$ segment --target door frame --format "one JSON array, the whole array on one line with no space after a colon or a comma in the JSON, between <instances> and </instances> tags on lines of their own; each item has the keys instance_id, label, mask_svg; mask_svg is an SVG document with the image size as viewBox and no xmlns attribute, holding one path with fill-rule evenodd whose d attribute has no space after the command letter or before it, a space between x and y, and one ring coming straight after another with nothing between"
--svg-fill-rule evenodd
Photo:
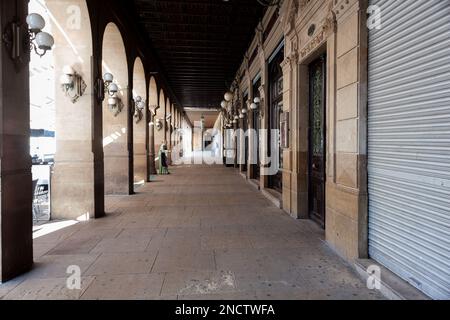
<instances>
[{"instance_id":1,"label":"door frame","mask_svg":"<svg viewBox=\"0 0 450 320\"><path fill-rule=\"evenodd\" d=\"M326 225L326 182L327 178L326 174L327 154L327 117L326 113L327 109L327 53L322 53L319 57L315 59L308 64L308 81L309 85L308 108L308 218L316 222L324 229ZM312 108L313 90L311 81L312 77L311 66L321 60L322 60L322 66L323 76L322 80L323 90L322 96L323 102L323 110L322 114L324 143L323 158L323 175L324 179L323 184L323 222L316 219L312 213L313 203L312 180L312 143L313 145L312 136L312 127L313 115Z\"/></svg>"},{"instance_id":2,"label":"door frame","mask_svg":"<svg viewBox=\"0 0 450 320\"><path fill-rule=\"evenodd\" d=\"M276 103L278 105L283 104L283 93L275 99L273 98L274 92L274 85L278 84L280 79L282 79L284 75L280 65L284 58L284 52L285 48L283 47L269 64L268 66L269 76L268 75L269 80L268 91L269 95L268 104L268 140L267 142L269 147L268 150L271 157L272 157L271 146L272 148L272 137L271 133L273 121L273 107ZM276 175L272 175L268 177L268 187L276 191L277 192L282 193L283 185L283 176L282 172L283 168L283 163L279 163L280 167ZM281 190L275 187L274 181L277 176L281 185ZM282 159L283 154L283 150L280 144L278 159ZM275 75L272 71L274 67L279 68L280 73ZM281 123L278 123L279 129L281 129Z\"/></svg>"}]
</instances>

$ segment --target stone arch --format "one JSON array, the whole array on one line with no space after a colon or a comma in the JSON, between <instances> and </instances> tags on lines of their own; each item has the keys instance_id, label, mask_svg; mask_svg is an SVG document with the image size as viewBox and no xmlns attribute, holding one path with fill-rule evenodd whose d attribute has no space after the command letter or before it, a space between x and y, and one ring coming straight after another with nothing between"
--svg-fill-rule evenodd
<instances>
[{"instance_id":1,"label":"stone arch","mask_svg":"<svg viewBox=\"0 0 450 320\"><path fill-rule=\"evenodd\" d=\"M134 183L140 185L147 181L147 149L146 145L147 135L147 99L146 80L144 66L141 59L138 57L135 61L133 71L133 98L134 102L133 119L133 129L134 175ZM138 97L140 97L141 101L137 101Z\"/></svg>"},{"instance_id":2,"label":"stone arch","mask_svg":"<svg viewBox=\"0 0 450 320\"><path fill-rule=\"evenodd\" d=\"M55 80L54 84L55 104L55 127L56 149L54 171L52 178L52 193L51 197L52 219L68 219L87 220L95 217L95 203L100 200L95 198L94 158L92 152L93 148L92 135L93 121L92 114L93 110L92 97L93 92L92 65L93 45L91 21L86 0L46 0L39 1L38 5L48 10L48 18L49 30L55 38L55 46L53 50ZM59 79L62 75L64 66L71 66L76 73L80 75L86 87L82 96L74 102L62 92Z\"/></svg>"},{"instance_id":3,"label":"stone arch","mask_svg":"<svg viewBox=\"0 0 450 320\"><path fill-rule=\"evenodd\" d=\"M115 96L117 98L115 106L111 108L111 97L106 91L106 95L103 105L103 135L104 157L105 189L105 195L124 194L129 194L131 190L130 185L130 154L128 146L129 136L128 118L130 114L129 101L130 97L128 79L128 67L126 51L122 35L117 25L111 22L106 27L104 31L102 46L102 74L111 73L114 77L114 82L118 87L119 90Z\"/></svg>"}]
</instances>

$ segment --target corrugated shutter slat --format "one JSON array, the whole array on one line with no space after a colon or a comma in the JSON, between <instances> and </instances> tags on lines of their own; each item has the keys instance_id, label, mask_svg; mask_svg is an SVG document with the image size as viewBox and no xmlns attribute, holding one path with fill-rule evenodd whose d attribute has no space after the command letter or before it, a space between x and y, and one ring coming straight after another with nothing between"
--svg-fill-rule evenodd
<instances>
[{"instance_id":1,"label":"corrugated shutter slat","mask_svg":"<svg viewBox=\"0 0 450 320\"><path fill-rule=\"evenodd\" d=\"M369 96L368 133L369 207L369 255L434 299L450 299L450 1L434 0L370 0L370 5L378 5L382 11L382 30L369 30Z\"/></svg>"}]
</instances>

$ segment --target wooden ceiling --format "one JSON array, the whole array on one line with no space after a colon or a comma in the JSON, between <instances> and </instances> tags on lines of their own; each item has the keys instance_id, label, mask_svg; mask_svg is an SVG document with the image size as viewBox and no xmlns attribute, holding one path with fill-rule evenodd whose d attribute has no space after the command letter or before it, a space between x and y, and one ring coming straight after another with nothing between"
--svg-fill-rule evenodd
<instances>
[{"instance_id":1,"label":"wooden ceiling","mask_svg":"<svg viewBox=\"0 0 450 320\"><path fill-rule=\"evenodd\" d=\"M147 33L150 42L166 74L169 84L183 107L202 107L207 108L219 106L225 92L230 85L242 61L245 53L254 35L258 22L262 19L264 8L255 0L134 0L135 7L141 29Z\"/></svg>"}]
</instances>

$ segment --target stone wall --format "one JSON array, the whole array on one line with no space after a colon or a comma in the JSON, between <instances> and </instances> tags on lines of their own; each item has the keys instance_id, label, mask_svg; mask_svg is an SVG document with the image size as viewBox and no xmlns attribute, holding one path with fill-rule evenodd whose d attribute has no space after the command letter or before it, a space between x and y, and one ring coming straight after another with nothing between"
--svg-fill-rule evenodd
<instances>
[{"instance_id":1,"label":"stone wall","mask_svg":"<svg viewBox=\"0 0 450 320\"><path fill-rule=\"evenodd\" d=\"M244 83L241 87L242 92L250 88L250 100L253 99L252 81L260 73L262 86L259 90L262 101L260 108L262 116L261 128L268 128L268 60L273 51L283 38L285 42L285 59L282 64L284 79L284 93L283 98L284 112L289 112L289 147L284 150L282 208L294 218L309 219L309 173L308 169L309 147L308 139L309 121L309 64L325 52L327 57L326 130L327 134L326 177L326 221L325 225L327 242L342 256L350 260L367 256L367 177L366 161L367 49L366 14L367 0L319 0L315 1L285 0L281 8L279 18L273 23L272 19L276 9L269 9L257 30L255 37L247 53L239 73L244 75ZM268 188L268 177L261 175L260 189ZM265 152L266 144L259 147ZM253 120L251 114L247 121ZM255 57L249 63L249 57ZM251 170L247 171L250 179Z\"/></svg>"}]
</instances>

